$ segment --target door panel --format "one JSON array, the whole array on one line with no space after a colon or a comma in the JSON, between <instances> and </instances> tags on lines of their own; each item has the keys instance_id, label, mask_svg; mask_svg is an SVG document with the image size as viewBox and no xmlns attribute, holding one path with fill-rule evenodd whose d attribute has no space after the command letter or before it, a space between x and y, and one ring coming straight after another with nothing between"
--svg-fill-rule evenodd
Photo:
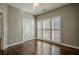
<instances>
[{"instance_id":1,"label":"door panel","mask_svg":"<svg viewBox=\"0 0 79 59\"><path fill-rule=\"evenodd\" d=\"M33 32L33 20L28 19L24 18L23 19L23 40L25 41L32 40L34 38L33 35L34 37Z\"/></svg>"}]
</instances>

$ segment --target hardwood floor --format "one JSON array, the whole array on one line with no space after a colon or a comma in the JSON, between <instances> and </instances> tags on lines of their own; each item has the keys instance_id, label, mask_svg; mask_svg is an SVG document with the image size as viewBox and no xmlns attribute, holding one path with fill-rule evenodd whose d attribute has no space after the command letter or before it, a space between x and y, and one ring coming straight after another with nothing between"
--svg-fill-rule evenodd
<instances>
[{"instance_id":1,"label":"hardwood floor","mask_svg":"<svg viewBox=\"0 0 79 59\"><path fill-rule=\"evenodd\" d=\"M6 49L5 49L4 53L5 51L4 55L79 55L79 50L71 48L70 48L63 46L53 44L46 42L37 40L33 40L31 41L25 42L21 44L14 46L10 47Z\"/></svg>"}]
</instances>

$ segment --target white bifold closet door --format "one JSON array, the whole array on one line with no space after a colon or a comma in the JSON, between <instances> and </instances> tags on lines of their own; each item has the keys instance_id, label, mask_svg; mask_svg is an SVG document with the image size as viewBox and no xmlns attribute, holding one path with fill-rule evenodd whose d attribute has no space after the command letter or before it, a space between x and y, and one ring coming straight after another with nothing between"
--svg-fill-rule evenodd
<instances>
[{"instance_id":1,"label":"white bifold closet door","mask_svg":"<svg viewBox=\"0 0 79 59\"><path fill-rule=\"evenodd\" d=\"M34 32L33 34L34 25L33 27L34 23L33 25L33 20L25 18L23 18L23 41L25 41L32 40L34 37Z\"/></svg>"}]
</instances>

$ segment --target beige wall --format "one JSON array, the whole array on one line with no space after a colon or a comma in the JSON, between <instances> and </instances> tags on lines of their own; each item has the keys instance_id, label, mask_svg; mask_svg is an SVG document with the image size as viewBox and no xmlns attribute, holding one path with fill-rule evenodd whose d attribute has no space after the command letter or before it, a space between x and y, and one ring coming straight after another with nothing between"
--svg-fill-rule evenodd
<instances>
[{"instance_id":1,"label":"beige wall","mask_svg":"<svg viewBox=\"0 0 79 59\"><path fill-rule=\"evenodd\" d=\"M61 34L62 38L61 36L62 43L69 44L70 45L79 46L79 29L78 31L79 25L78 27L79 23L79 4L70 4L61 8L59 8L55 10L53 10L44 14L42 14L38 16L37 15L37 20L49 18L55 16L61 16L61 21L62 21L61 25L62 29L61 27L62 32L61 30Z\"/></svg>"},{"instance_id":2,"label":"beige wall","mask_svg":"<svg viewBox=\"0 0 79 59\"><path fill-rule=\"evenodd\" d=\"M23 40L23 18L25 18L33 20L33 15L30 14L22 11L16 8L9 5L8 8L8 45L11 44L19 42L22 42Z\"/></svg>"},{"instance_id":3,"label":"beige wall","mask_svg":"<svg viewBox=\"0 0 79 59\"><path fill-rule=\"evenodd\" d=\"M6 44L12 44L17 42L22 41L22 34L21 36L22 32L22 19L23 15L22 17L23 12L18 9L15 8L11 6L8 6L8 43Z\"/></svg>"}]
</instances>

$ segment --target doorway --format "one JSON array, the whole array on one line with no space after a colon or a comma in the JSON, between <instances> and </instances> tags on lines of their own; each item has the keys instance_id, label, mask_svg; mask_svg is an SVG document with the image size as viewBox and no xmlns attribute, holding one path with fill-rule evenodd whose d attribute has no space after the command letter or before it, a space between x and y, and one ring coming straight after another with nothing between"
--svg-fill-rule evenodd
<instances>
[{"instance_id":1,"label":"doorway","mask_svg":"<svg viewBox=\"0 0 79 59\"><path fill-rule=\"evenodd\" d=\"M4 13L0 12L0 54L3 52L1 52L4 48Z\"/></svg>"}]
</instances>

